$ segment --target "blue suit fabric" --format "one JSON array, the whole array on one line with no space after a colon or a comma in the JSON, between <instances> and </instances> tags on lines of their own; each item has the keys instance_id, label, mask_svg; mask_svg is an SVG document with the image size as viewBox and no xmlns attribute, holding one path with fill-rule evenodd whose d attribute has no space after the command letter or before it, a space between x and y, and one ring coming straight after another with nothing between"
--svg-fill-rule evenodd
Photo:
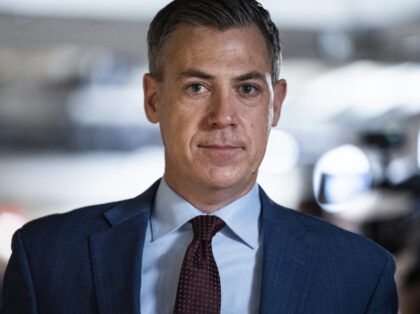
<instances>
[{"instance_id":1,"label":"blue suit fabric","mask_svg":"<svg viewBox=\"0 0 420 314\"><path fill-rule=\"evenodd\" d=\"M129 200L87 207L62 214L53 215L30 222L15 233L12 243L13 252L5 274L2 314L140 314L140 298L142 251L150 213L159 181L139 196ZM362 237L340 229L319 219L282 207L275 203L260 188L260 196L262 204L263 264L260 310L261 314L293 314L297 313L320 314L357 314L361 313L396 314L398 305L394 278L395 264L391 255L381 247Z\"/></svg>"}]
</instances>

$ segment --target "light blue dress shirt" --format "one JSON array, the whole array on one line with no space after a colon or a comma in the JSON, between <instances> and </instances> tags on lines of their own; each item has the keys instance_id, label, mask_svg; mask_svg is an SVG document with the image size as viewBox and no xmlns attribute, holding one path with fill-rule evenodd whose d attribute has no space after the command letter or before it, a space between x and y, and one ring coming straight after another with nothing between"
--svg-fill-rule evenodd
<instances>
[{"instance_id":1,"label":"light blue dress shirt","mask_svg":"<svg viewBox=\"0 0 420 314\"><path fill-rule=\"evenodd\" d=\"M256 183L252 190L241 198L216 211L214 214L225 221L226 226L213 237L212 242L213 254L219 270L221 285L221 314L258 313L260 297L262 262L262 240L260 218L261 206L258 187ZM198 215L204 214L172 190L162 178L157 192L155 203L147 229L143 252L141 282L141 314L166 314L173 313L178 281L183 259L185 252L193 237L192 226L188 221Z\"/></svg>"}]
</instances>

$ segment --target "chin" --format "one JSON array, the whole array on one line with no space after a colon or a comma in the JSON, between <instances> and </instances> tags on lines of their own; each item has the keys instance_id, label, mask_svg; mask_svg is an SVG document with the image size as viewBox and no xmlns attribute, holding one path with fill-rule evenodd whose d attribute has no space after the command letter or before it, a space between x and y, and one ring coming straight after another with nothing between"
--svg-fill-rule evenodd
<instances>
[{"instance_id":1,"label":"chin","mask_svg":"<svg viewBox=\"0 0 420 314\"><path fill-rule=\"evenodd\" d=\"M233 176L231 172L227 173L223 172L221 173L213 173L205 178L203 180L208 187L215 190L227 189L248 185L252 179L241 176L237 174L234 175Z\"/></svg>"}]
</instances>

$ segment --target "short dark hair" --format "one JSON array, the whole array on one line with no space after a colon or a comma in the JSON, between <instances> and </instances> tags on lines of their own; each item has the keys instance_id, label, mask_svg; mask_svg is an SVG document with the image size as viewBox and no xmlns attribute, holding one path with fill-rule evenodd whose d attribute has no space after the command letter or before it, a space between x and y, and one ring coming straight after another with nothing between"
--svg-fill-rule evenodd
<instances>
[{"instance_id":1,"label":"short dark hair","mask_svg":"<svg viewBox=\"0 0 420 314\"><path fill-rule=\"evenodd\" d=\"M266 42L269 55L272 67L272 78L274 83L279 77L282 52L278 29L271 19L268 11L264 9L260 3L254 0L175 0L159 11L152 21L147 35L148 45L149 71L156 80L163 80L163 67L169 43L172 35L176 28L180 24L187 24L195 26L215 27L221 31L227 30L236 27L246 27L255 24L261 32Z\"/></svg>"}]
</instances>

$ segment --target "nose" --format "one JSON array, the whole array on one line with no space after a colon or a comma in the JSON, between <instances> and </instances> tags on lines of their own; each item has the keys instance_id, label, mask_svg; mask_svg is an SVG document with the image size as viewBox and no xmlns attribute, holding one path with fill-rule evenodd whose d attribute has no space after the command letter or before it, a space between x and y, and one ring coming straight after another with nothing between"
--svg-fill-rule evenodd
<instances>
[{"instance_id":1,"label":"nose","mask_svg":"<svg viewBox=\"0 0 420 314\"><path fill-rule=\"evenodd\" d=\"M211 128L221 129L222 128L231 127L231 128L236 126L238 122L238 118L236 112L234 95L233 95L228 91L220 91L212 95L211 101L209 105L208 123Z\"/></svg>"}]
</instances>

